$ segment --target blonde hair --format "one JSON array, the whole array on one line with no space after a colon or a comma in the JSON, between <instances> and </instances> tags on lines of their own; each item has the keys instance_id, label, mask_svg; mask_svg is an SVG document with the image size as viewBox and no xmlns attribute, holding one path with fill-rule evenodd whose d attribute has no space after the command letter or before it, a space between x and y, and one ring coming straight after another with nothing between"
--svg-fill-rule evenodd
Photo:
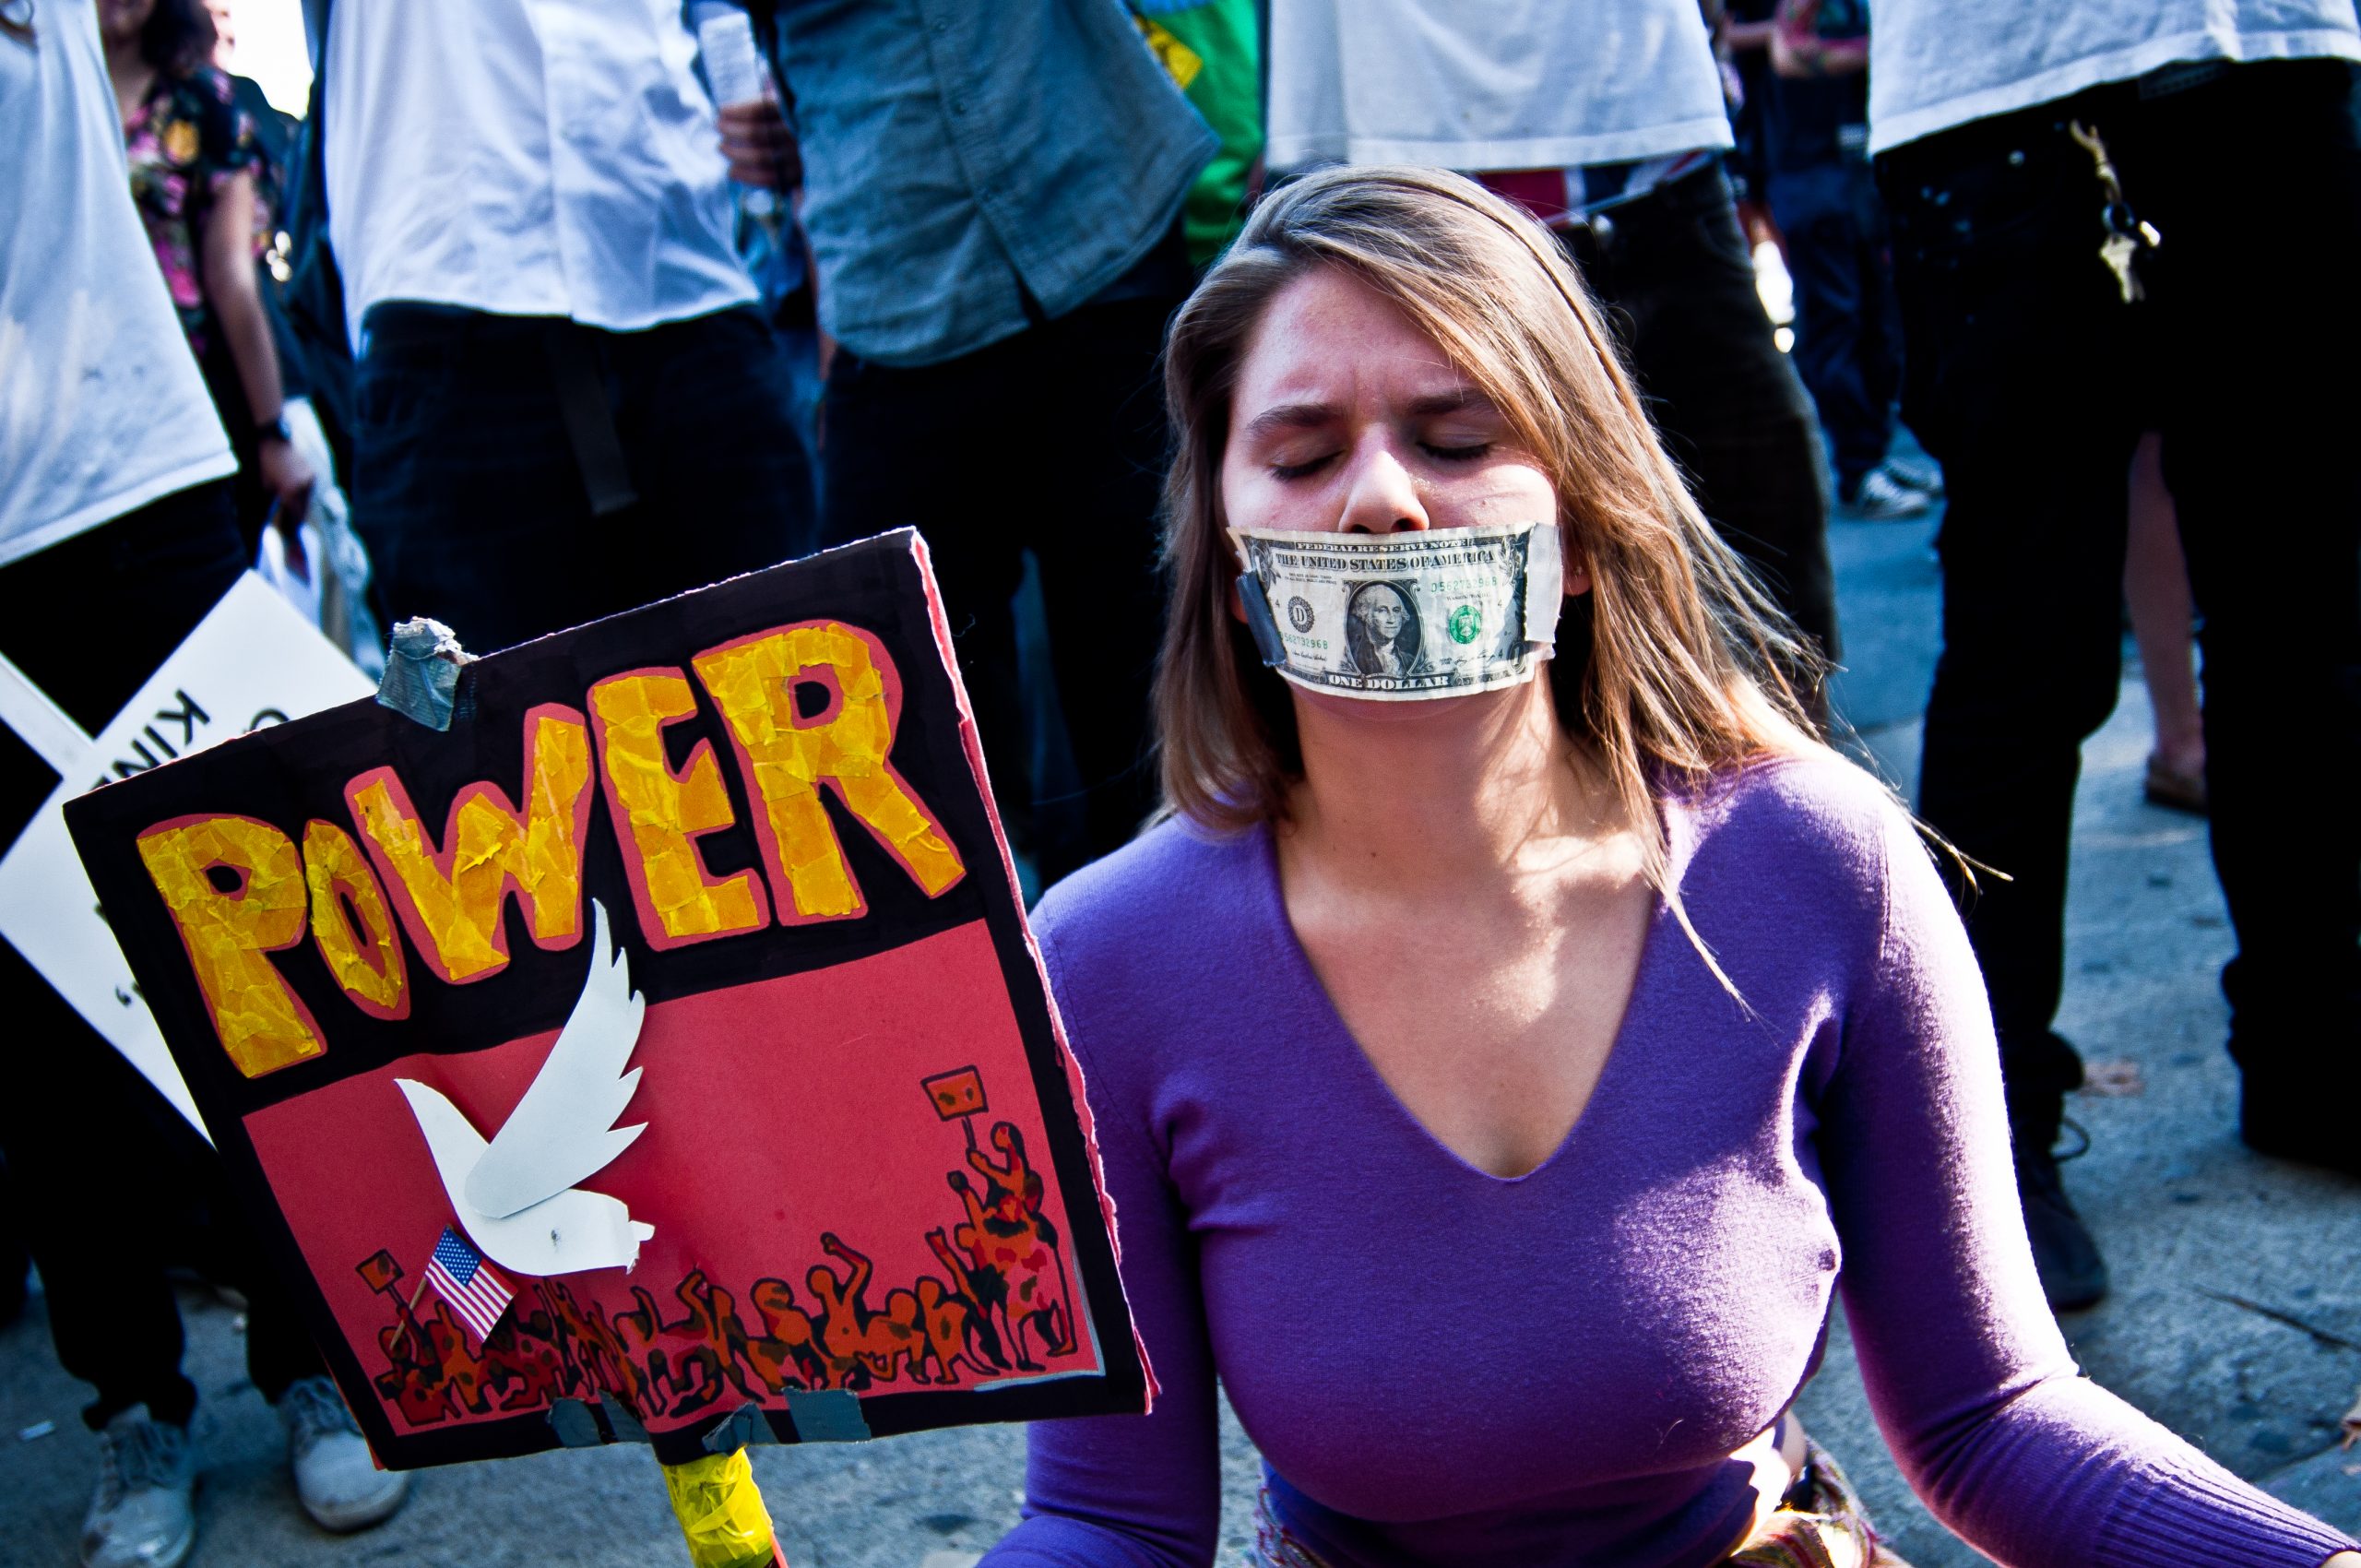
<instances>
[{"instance_id":1,"label":"blonde hair","mask_svg":"<svg viewBox=\"0 0 2361 1568\"><path fill-rule=\"evenodd\" d=\"M1270 303L1286 285L1321 267L1339 268L1384 296L1419 327L1501 410L1518 446L1539 461L1554 487L1568 560L1590 573L1590 593L1572 601L1550 674L1559 716L1604 776L1630 822L1651 828L1658 790L1693 785L1753 757L1821 750L1810 716L1826 665L1707 523L1658 439L1595 303L1548 232L1473 182L1442 171L1392 167L1334 169L1287 185L1266 198L1175 317L1168 337L1164 387L1178 444L1167 482L1164 558L1172 590L1155 695L1166 809L1218 830L1282 821L1301 762L1291 702L1229 609L1238 566L1225 534L1219 480L1240 368ZM1667 893L1667 848L1653 831L1647 879Z\"/></svg>"}]
</instances>

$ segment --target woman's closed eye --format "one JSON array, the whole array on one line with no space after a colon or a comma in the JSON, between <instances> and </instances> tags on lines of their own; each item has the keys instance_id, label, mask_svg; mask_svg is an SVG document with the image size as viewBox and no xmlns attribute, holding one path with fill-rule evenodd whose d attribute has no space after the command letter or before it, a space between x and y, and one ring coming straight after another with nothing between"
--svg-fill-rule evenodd
<instances>
[{"instance_id":1,"label":"woman's closed eye","mask_svg":"<svg viewBox=\"0 0 2361 1568\"><path fill-rule=\"evenodd\" d=\"M1507 434L1503 422L1489 402L1478 399L1463 402L1413 427L1418 446L1430 458L1447 463L1474 461L1497 452Z\"/></svg>"},{"instance_id":2,"label":"woman's closed eye","mask_svg":"<svg viewBox=\"0 0 2361 1568\"><path fill-rule=\"evenodd\" d=\"M1333 462L1337 454L1331 452L1309 458L1291 462L1274 462L1269 467L1269 471L1275 479L1285 481L1305 478L1316 473Z\"/></svg>"},{"instance_id":3,"label":"woman's closed eye","mask_svg":"<svg viewBox=\"0 0 2361 1568\"><path fill-rule=\"evenodd\" d=\"M1489 439L1470 442L1419 440L1418 449L1429 457L1440 462L1455 463L1474 461L1493 454L1497 444ZM1272 462L1267 468L1271 475L1281 481L1311 477L1331 465L1339 454L1332 451L1291 461Z\"/></svg>"},{"instance_id":4,"label":"woman's closed eye","mask_svg":"<svg viewBox=\"0 0 2361 1568\"><path fill-rule=\"evenodd\" d=\"M1439 460L1449 462L1471 461L1487 456L1492 452L1495 443L1484 441L1463 445L1447 445L1423 441L1419 445L1428 455Z\"/></svg>"}]
</instances>

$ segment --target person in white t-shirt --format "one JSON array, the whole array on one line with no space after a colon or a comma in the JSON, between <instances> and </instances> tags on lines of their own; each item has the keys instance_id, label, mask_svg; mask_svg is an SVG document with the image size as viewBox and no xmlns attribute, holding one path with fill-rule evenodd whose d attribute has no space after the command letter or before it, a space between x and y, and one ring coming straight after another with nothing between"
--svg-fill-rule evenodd
<instances>
[{"instance_id":1,"label":"person in white t-shirt","mask_svg":"<svg viewBox=\"0 0 2361 1568\"><path fill-rule=\"evenodd\" d=\"M1465 172L1527 208L1559 234L1613 317L1654 414L1714 524L1757 571L1781 608L1833 659L1838 651L1837 617L1826 540L1828 500L1813 408L1762 305L1721 154L1733 144L1718 67L1699 0L1276 0L1271 10L1268 166L1289 172L1332 163L1410 163Z\"/></svg>"},{"instance_id":2,"label":"person in white t-shirt","mask_svg":"<svg viewBox=\"0 0 2361 1568\"><path fill-rule=\"evenodd\" d=\"M2241 1086L2240 1134L2254 1150L2361 1174L2351 1109L2361 1095L2361 817L2349 804L2361 769L2361 469L2351 458L2352 401L2341 389L2361 359L2361 311L2346 275L2361 246L2361 127L2354 105L2361 38L2354 0L2023 0L2008 7L1877 0L1870 66L1871 142L1892 224L1907 344L1904 414L1946 470L1944 644L1927 717L1920 812L1952 843L2009 879L1986 878L1968 916L2000 1034L2025 1215L2053 1306L2088 1306L2107 1289L2106 1265L2062 1190L2051 1149L2082 1063L2053 1026L2062 990L2064 885L2080 747L2118 700L2128 465L2143 431L2158 430L2202 630L2212 847L2238 946L2223 977Z\"/></svg>"},{"instance_id":3,"label":"person in white t-shirt","mask_svg":"<svg viewBox=\"0 0 2361 1568\"><path fill-rule=\"evenodd\" d=\"M696 46L678 4L658 0L556 7L507 0L305 0L317 68L305 196L322 200L355 355L352 511L392 616L434 615L481 653L777 563L813 546L813 478L791 418L789 370L732 242L730 196L717 110L694 71Z\"/></svg>"},{"instance_id":4,"label":"person in white t-shirt","mask_svg":"<svg viewBox=\"0 0 2361 1568\"><path fill-rule=\"evenodd\" d=\"M0 168L0 653L87 733L101 730L241 574L246 562L226 478L236 465L132 201L125 146L92 5L66 3L0 9L0 119L19 139ZM376 1470L311 1340L236 1212L220 1160L169 1104L6 943L0 941L0 993L13 1056L30 1075L0 1101L0 1139L61 1365L96 1390L84 1420L102 1436L104 1461L80 1543L85 1568L169 1568L188 1554L195 1534L190 1425L197 1392L181 1369L183 1332L166 1264L199 1262L246 1295L248 1375L285 1419L300 1501L322 1523L350 1529L387 1517L407 1493L404 1478ZM15 731L0 728L0 849L6 849L60 779Z\"/></svg>"}]
</instances>

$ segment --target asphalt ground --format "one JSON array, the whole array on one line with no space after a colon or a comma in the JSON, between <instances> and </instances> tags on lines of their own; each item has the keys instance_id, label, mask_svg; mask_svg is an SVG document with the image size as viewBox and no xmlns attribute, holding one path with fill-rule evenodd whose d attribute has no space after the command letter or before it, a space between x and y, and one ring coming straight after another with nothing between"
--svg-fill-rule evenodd
<instances>
[{"instance_id":1,"label":"asphalt ground","mask_svg":"<svg viewBox=\"0 0 2361 1568\"><path fill-rule=\"evenodd\" d=\"M2348 1529L2361 1532L2361 1452L2337 1449L2338 1423L2361 1381L2361 1184L2250 1156L2234 1138L2236 1076L2221 1048L2225 1018L2213 979L2231 944L2200 822L2145 805L2140 796L2149 715L2136 671L2128 668L2123 704L2085 751L2070 910L2069 984L2061 1027L2101 1071L2105 1091L2078 1094L2070 1112L2090 1131L2090 1153L2066 1168L2069 1188L2103 1243L2115 1275L2110 1300L2063 1324L2087 1372L2248 1478ZM635 1448L569 1452L419 1473L408 1509L378 1530L338 1538L314 1528L294 1505L278 1420L246 1383L235 1309L194 1288L184 1296L190 1372L201 1389L198 1568L329 1568L380 1562L616 1568L685 1561L652 1458ZM962 1568L1015 1521L1022 1478L1022 1431L971 1428L860 1444L756 1450L754 1467L795 1568ZM1916 717L1932 667L1939 594L1928 521L1833 526L1848 659L1836 696L1867 754L1907 789L1916 770ZM0 1337L0 1563L70 1565L98 1453L77 1416L86 1393L56 1368L40 1298ZM1800 1409L1809 1429L1844 1461L1886 1535L1916 1568L1957 1568L1983 1561L1927 1515L1899 1479L1869 1417L1841 1321ZM1251 1540L1258 1461L1233 1421L1225 1430L1224 1562L1236 1562Z\"/></svg>"}]
</instances>

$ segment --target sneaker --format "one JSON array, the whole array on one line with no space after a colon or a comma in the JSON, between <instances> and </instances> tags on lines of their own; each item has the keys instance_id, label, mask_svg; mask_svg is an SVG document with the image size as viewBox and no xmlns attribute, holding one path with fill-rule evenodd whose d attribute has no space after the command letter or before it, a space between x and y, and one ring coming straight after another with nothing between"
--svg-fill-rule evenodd
<instances>
[{"instance_id":1,"label":"sneaker","mask_svg":"<svg viewBox=\"0 0 2361 1568\"><path fill-rule=\"evenodd\" d=\"M1935 498L1940 498L1947 493L1940 467L1932 462L1896 454L1888 457L1880 466L1882 471L1898 483Z\"/></svg>"},{"instance_id":2,"label":"sneaker","mask_svg":"<svg viewBox=\"0 0 2361 1568\"><path fill-rule=\"evenodd\" d=\"M2079 1311L2094 1306L2106 1296L2109 1284L2108 1271L2094 1241L2064 1193L2057 1156L2047 1146L2035 1147L2021 1142L2015 1152L2015 1167L2021 1204L2039 1277L2053 1312Z\"/></svg>"},{"instance_id":3,"label":"sneaker","mask_svg":"<svg viewBox=\"0 0 2361 1568\"><path fill-rule=\"evenodd\" d=\"M193 1489L196 1462L187 1428L150 1420L140 1407L115 1414L101 1433L101 1467L99 1483L83 1525L79 1552L83 1568L175 1568L188 1554L194 1539Z\"/></svg>"},{"instance_id":4,"label":"sneaker","mask_svg":"<svg viewBox=\"0 0 2361 1568\"><path fill-rule=\"evenodd\" d=\"M1897 520L1918 517L1929 510L1934 503L1928 494L1902 483L1881 467L1865 475L1851 495L1841 500L1842 509L1856 518L1867 520Z\"/></svg>"},{"instance_id":5,"label":"sneaker","mask_svg":"<svg viewBox=\"0 0 2361 1568\"><path fill-rule=\"evenodd\" d=\"M325 1375L314 1375L291 1384L278 1407L288 1433L290 1460L298 1496L306 1513L322 1527L336 1532L354 1531L380 1523L397 1510L406 1498L409 1479L405 1474L379 1469L362 1435L332 1381Z\"/></svg>"}]
</instances>

